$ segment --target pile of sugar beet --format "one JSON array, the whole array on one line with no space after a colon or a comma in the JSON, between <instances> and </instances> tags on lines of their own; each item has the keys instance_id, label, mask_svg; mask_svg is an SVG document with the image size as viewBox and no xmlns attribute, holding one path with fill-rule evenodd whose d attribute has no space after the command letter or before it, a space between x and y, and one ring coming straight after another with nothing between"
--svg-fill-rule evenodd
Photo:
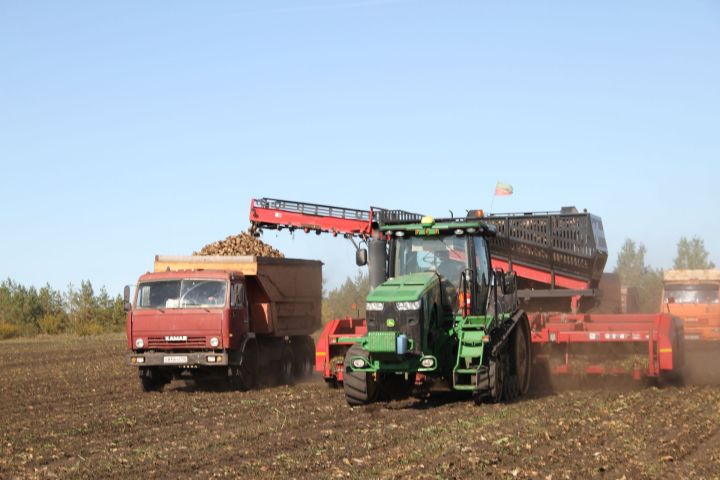
<instances>
[{"instance_id":1,"label":"pile of sugar beet","mask_svg":"<svg viewBox=\"0 0 720 480\"><path fill-rule=\"evenodd\" d=\"M243 232L237 235L228 236L226 239L211 243L205 246L198 252L194 252L193 255L214 255L229 256L248 255L279 258L285 257L281 252L266 244L251 234Z\"/></svg>"}]
</instances>

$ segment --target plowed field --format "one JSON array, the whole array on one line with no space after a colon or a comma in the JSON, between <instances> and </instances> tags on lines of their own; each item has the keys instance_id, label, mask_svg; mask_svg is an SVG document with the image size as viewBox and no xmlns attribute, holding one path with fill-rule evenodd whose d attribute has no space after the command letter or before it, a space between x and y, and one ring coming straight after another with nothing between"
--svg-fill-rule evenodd
<instances>
[{"instance_id":1,"label":"plowed field","mask_svg":"<svg viewBox=\"0 0 720 480\"><path fill-rule=\"evenodd\" d=\"M93 337L54 337L0 342L0 478L237 478L534 478L545 479L578 478L720 478L720 386L711 382L679 388L607 388L607 384L565 389L507 405L475 405L471 402L441 394L429 402L416 400L351 409L346 406L342 391L328 389L320 380L289 387L270 387L250 392L202 391L182 382L174 382L161 393L141 393L134 369L124 365L125 344L123 335Z\"/></svg>"}]
</instances>

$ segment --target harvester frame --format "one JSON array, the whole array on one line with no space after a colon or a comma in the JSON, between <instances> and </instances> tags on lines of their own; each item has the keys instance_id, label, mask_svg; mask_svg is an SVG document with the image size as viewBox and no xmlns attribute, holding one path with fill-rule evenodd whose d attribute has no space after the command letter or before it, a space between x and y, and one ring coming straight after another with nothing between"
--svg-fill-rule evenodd
<instances>
[{"instance_id":1,"label":"harvester frame","mask_svg":"<svg viewBox=\"0 0 720 480\"><path fill-rule=\"evenodd\" d=\"M563 375L582 371L588 374L630 374L633 378L678 379L683 364L682 323L668 314L608 314L588 313L598 303L601 293L598 287L608 254L600 217L569 207L557 212L540 212L483 216L482 211L469 211L467 218L449 219L464 224L478 220L495 228L496 235L488 238L491 247L493 272L513 272L519 283L515 295L528 306L533 358L536 363L543 363L551 358L560 359L552 368L553 373ZM404 211L375 208L360 210L264 198L251 200L251 230L258 232L265 228L297 230L360 238L369 242L371 260L374 246L388 239L386 224L418 222L423 216ZM318 344L316 367L331 386L347 381L347 373L330 361L338 356L338 349L330 356L330 346L349 350L354 339L366 337L368 325L364 319L352 319L351 323L334 320L326 324ZM636 353L648 360L621 367L607 367L601 362L574 363L572 354L580 352L599 353L595 357L609 356L617 348ZM371 284L376 285L380 283L371 270ZM471 324L466 323L460 328L464 331L471 331ZM347 325L356 330L348 335ZM487 376L494 374L488 366ZM336 330L343 324L342 333Z\"/></svg>"}]
</instances>

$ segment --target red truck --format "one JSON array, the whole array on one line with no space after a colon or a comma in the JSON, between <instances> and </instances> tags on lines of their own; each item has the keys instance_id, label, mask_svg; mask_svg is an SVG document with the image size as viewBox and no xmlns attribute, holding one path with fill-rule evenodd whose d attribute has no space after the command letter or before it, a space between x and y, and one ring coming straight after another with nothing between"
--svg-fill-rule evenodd
<instances>
[{"instance_id":1,"label":"red truck","mask_svg":"<svg viewBox=\"0 0 720 480\"><path fill-rule=\"evenodd\" d=\"M318 261L248 256L155 256L154 271L146 273L139 278L133 302L130 302L130 288L125 288L125 303L127 312L128 365L137 367L143 391L159 391L173 379L192 378L199 384L222 381L240 390L252 389L262 377L272 377L276 382L287 383L311 373L315 360L315 345L310 335L321 326L322 263Z\"/></svg>"}]
</instances>

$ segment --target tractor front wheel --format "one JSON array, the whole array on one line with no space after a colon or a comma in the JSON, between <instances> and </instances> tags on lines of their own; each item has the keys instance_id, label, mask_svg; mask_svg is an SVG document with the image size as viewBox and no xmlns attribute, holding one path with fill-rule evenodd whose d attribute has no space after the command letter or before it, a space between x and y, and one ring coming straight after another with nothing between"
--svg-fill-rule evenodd
<instances>
[{"instance_id":1,"label":"tractor front wheel","mask_svg":"<svg viewBox=\"0 0 720 480\"><path fill-rule=\"evenodd\" d=\"M369 361L369 354L358 344L354 344L348 351L346 355L346 368L343 385L347 403L351 406L365 405L375 401L378 393L377 382L373 374L365 372L358 372L347 369L347 365L352 357L362 357Z\"/></svg>"}]
</instances>

